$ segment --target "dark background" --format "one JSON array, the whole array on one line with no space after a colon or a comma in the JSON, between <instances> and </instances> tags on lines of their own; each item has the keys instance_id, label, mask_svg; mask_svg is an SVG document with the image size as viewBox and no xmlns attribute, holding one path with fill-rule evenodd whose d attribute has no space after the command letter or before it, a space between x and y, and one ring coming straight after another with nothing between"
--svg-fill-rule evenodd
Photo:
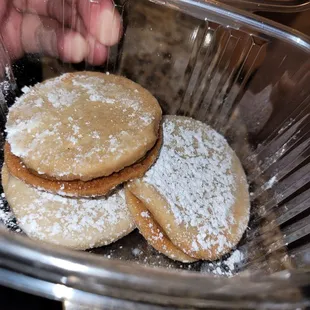
<instances>
[{"instance_id":1,"label":"dark background","mask_svg":"<svg viewBox=\"0 0 310 310\"><path fill-rule=\"evenodd\" d=\"M39 297L35 297L29 294L24 293L13 290L2 286L0 286L0 310L28 310L61 310L63 305L59 302L46 299Z\"/></svg>"}]
</instances>

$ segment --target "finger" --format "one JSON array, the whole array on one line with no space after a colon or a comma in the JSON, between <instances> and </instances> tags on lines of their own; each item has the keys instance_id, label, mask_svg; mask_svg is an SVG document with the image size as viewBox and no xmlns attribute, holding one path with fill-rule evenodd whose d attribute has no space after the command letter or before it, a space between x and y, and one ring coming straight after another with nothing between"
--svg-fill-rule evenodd
<instances>
[{"instance_id":1,"label":"finger","mask_svg":"<svg viewBox=\"0 0 310 310\"><path fill-rule=\"evenodd\" d=\"M107 49L107 47L103 45L90 35L87 37L88 49L88 55L86 59L87 62L93 65L97 66L102 64L106 61L108 52Z\"/></svg>"},{"instance_id":2,"label":"finger","mask_svg":"<svg viewBox=\"0 0 310 310\"><path fill-rule=\"evenodd\" d=\"M39 18L38 16L31 14L24 14L23 17L21 38L24 51L28 53L43 53L53 57L58 57L68 62L72 62L76 63L80 62L88 56L88 45L82 35L67 28L63 29L61 25L57 21L43 17Z\"/></svg>"},{"instance_id":3,"label":"finger","mask_svg":"<svg viewBox=\"0 0 310 310\"><path fill-rule=\"evenodd\" d=\"M19 12L24 13L29 13L53 18L55 19L64 26L66 26L72 30L76 30L86 37L87 32L83 22L79 16L78 17L75 1L68 0L67 2L64 0L13 0L14 5Z\"/></svg>"},{"instance_id":4,"label":"finger","mask_svg":"<svg viewBox=\"0 0 310 310\"><path fill-rule=\"evenodd\" d=\"M17 10L23 13L30 13L44 16L48 16L54 18L65 25L70 25L72 21L76 16L76 11L75 6L72 6L63 0L13 0L13 4Z\"/></svg>"},{"instance_id":5,"label":"finger","mask_svg":"<svg viewBox=\"0 0 310 310\"><path fill-rule=\"evenodd\" d=\"M77 0L77 11L79 15L82 19L84 23L86 28L92 36L102 44L107 46L111 46L115 44L119 41L121 34L121 18L116 8L111 0L97 0L94 2L83 0ZM71 2L75 0L66 0Z\"/></svg>"},{"instance_id":6,"label":"finger","mask_svg":"<svg viewBox=\"0 0 310 310\"><path fill-rule=\"evenodd\" d=\"M13 0L13 4L19 11L33 13L54 18L60 22L72 26L75 30L75 24L80 15L89 33L97 39L101 44L109 46L116 44L119 40L121 36L121 19L119 14L111 0L97 0L94 2L90 0Z\"/></svg>"},{"instance_id":7,"label":"finger","mask_svg":"<svg viewBox=\"0 0 310 310\"><path fill-rule=\"evenodd\" d=\"M22 21L22 15L19 13L14 9L9 12L10 19L6 20L1 26L1 34L3 39L3 43L4 43L8 53L9 57L13 60L20 58L23 54L24 52L22 47L20 37L21 39L21 33L20 33Z\"/></svg>"}]
</instances>

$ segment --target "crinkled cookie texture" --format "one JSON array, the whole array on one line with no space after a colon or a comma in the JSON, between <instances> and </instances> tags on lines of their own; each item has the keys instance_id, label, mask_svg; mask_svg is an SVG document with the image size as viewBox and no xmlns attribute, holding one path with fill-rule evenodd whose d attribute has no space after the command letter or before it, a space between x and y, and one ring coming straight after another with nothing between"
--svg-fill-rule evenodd
<instances>
[{"instance_id":1,"label":"crinkled cookie texture","mask_svg":"<svg viewBox=\"0 0 310 310\"><path fill-rule=\"evenodd\" d=\"M5 165L2 169L2 183L7 200L18 221L19 225L28 236L33 239L59 245L78 250L83 250L109 244L117 240L131 232L135 227L132 219L127 209L123 189L118 190L113 194L107 198L93 199L82 199L66 198L41 191L27 185L10 174Z\"/></svg>"},{"instance_id":2,"label":"crinkled cookie texture","mask_svg":"<svg viewBox=\"0 0 310 310\"><path fill-rule=\"evenodd\" d=\"M248 188L245 174L239 160L226 141L224 137L205 124L190 118L175 116L165 116L163 123L163 144L159 158L143 178L132 181L128 186L131 193L142 202L145 207L173 244L190 257L198 259L214 260L229 252L240 240L248 224L250 207ZM134 220L138 216L144 216L132 213Z\"/></svg>"},{"instance_id":3,"label":"crinkled cookie texture","mask_svg":"<svg viewBox=\"0 0 310 310\"><path fill-rule=\"evenodd\" d=\"M109 175L131 165L143 157L154 145L158 137L158 131L161 118L161 109L156 99L146 90L137 84L123 77L93 72L68 73L56 78L45 81L30 88L24 88L24 93L9 110L8 119L6 126L7 140L11 147L12 153L20 158L28 168L42 175L60 180L78 180L87 181L95 178Z\"/></svg>"}]
</instances>

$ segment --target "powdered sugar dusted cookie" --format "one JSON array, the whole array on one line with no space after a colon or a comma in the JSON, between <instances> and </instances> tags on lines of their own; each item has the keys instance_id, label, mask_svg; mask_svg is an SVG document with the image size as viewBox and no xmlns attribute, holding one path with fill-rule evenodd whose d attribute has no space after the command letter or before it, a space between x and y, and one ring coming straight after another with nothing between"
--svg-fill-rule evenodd
<instances>
[{"instance_id":1,"label":"powdered sugar dusted cookie","mask_svg":"<svg viewBox=\"0 0 310 310\"><path fill-rule=\"evenodd\" d=\"M170 258L174 260L181 261L185 263L193 262L197 260L187 255L174 245L167 236L162 228L157 224L152 215L141 201L126 188L126 202L131 214L133 215L137 227L141 233L147 240L150 245Z\"/></svg>"},{"instance_id":2,"label":"powdered sugar dusted cookie","mask_svg":"<svg viewBox=\"0 0 310 310\"><path fill-rule=\"evenodd\" d=\"M161 228L173 244L189 256L193 258L211 260L218 258L232 249L240 240L248 224L250 207L247 180L239 160L226 141L225 138L205 124L190 118L175 116L165 116L163 123L163 145L158 160L143 178L132 181L128 186L128 190L141 201L153 219ZM134 218L142 215L132 214Z\"/></svg>"},{"instance_id":3,"label":"powdered sugar dusted cookie","mask_svg":"<svg viewBox=\"0 0 310 310\"><path fill-rule=\"evenodd\" d=\"M9 110L8 119L6 126L7 140L11 147L12 153L21 159L25 166L43 177L66 181L75 180L87 181L92 179L109 175L135 163L143 157L155 144L158 137L158 130L161 117L161 109L156 99L146 90L137 84L123 77L93 72L66 73L58 78L50 79L31 88L25 88L24 93Z\"/></svg>"},{"instance_id":4,"label":"powdered sugar dusted cookie","mask_svg":"<svg viewBox=\"0 0 310 310\"><path fill-rule=\"evenodd\" d=\"M80 199L66 198L41 191L27 185L13 176L9 174L5 165L2 169L2 181L5 194L8 202L17 219L19 225L28 236L34 239L60 245L77 250L82 250L106 245L117 240L131 232L135 227L132 219L127 209L123 189L117 191L107 198L93 199Z\"/></svg>"}]
</instances>

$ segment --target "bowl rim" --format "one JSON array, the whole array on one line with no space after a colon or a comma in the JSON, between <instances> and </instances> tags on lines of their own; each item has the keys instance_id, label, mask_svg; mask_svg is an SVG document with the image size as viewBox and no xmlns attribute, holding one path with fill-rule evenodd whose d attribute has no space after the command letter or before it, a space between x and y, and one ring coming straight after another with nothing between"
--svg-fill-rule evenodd
<instances>
[{"instance_id":1,"label":"bowl rim","mask_svg":"<svg viewBox=\"0 0 310 310\"><path fill-rule=\"evenodd\" d=\"M248 10L253 12L256 11L274 12L291 13L302 12L308 10L310 7L310 2L305 0L303 1L298 1L294 0L286 1L289 3L283 3L283 1L273 0L264 0L264 3L260 0L219 0L224 3L235 6L242 9Z\"/></svg>"},{"instance_id":2,"label":"bowl rim","mask_svg":"<svg viewBox=\"0 0 310 310\"><path fill-rule=\"evenodd\" d=\"M185 306L225 306L234 304L239 308L246 309L250 306L277 304L281 310L287 304L298 306L310 305L310 300L304 300L301 295L296 299L297 287L309 284L310 270L286 270L269 276L258 273L249 275L245 274L236 275L232 278L221 277L184 270L170 270L138 265L133 262L128 262L113 260L83 252L77 252L57 246L43 243L39 245L33 240L0 227L0 284L34 294L49 298L77 303L88 303L91 295L92 306L95 303L100 304L110 298L116 302L132 303L147 302L153 304ZM286 296L282 296L283 290L286 292Z\"/></svg>"},{"instance_id":3,"label":"bowl rim","mask_svg":"<svg viewBox=\"0 0 310 310\"><path fill-rule=\"evenodd\" d=\"M243 30L245 26L254 31L261 32L265 35L268 35L294 45L299 48L307 52L310 52L310 37L294 29L263 17L219 2L215 0L144 0L146 1L172 8L202 20L220 23L224 17L226 26L239 30Z\"/></svg>"}]
</instances>

